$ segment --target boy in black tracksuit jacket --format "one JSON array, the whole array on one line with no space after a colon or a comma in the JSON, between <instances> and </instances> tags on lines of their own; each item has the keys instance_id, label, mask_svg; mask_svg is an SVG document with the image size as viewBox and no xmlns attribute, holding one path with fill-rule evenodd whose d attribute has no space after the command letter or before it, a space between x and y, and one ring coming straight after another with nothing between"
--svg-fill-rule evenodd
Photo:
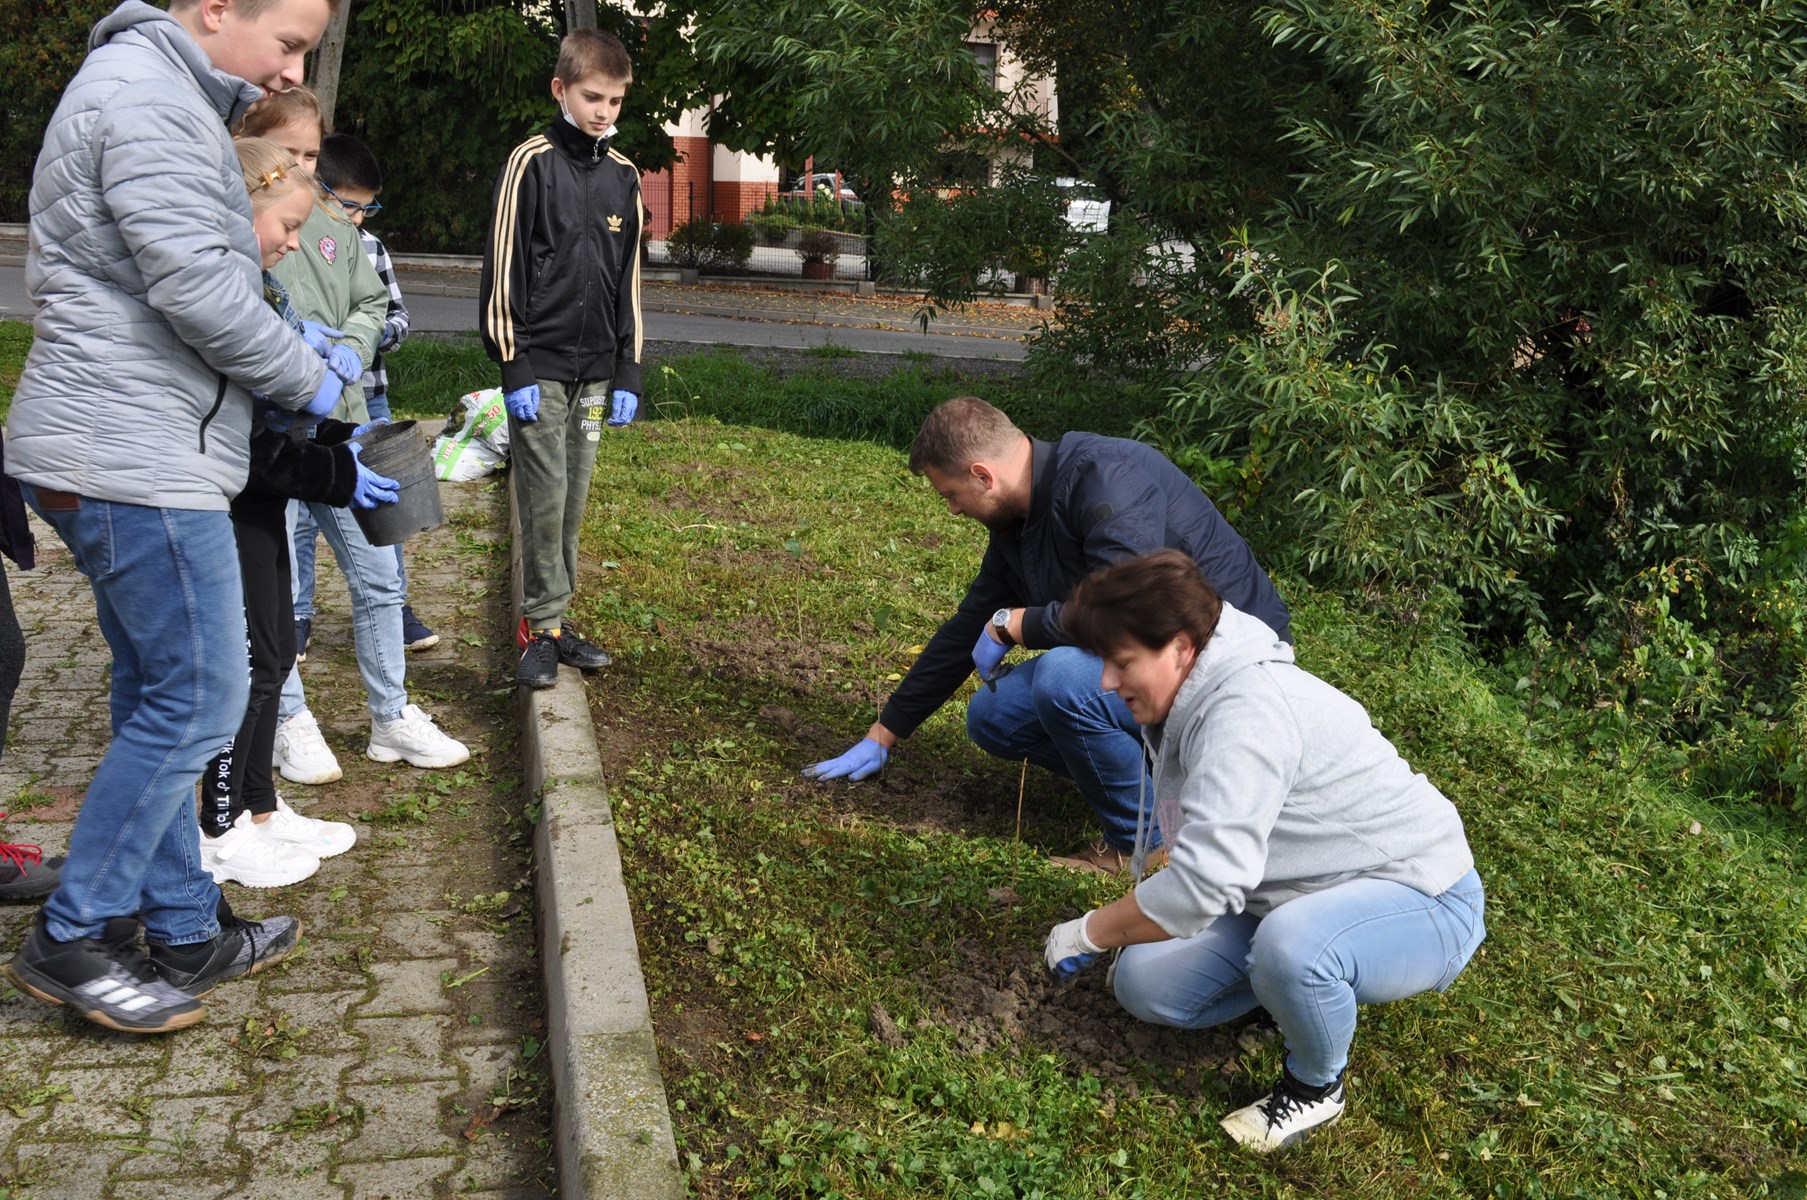
<instances>
[{"instance_id":1,"label":"boy in black tracksuit jacket","mask_svg":"<svg viewBox=\"0 0 1807 1200\"><path fill-rule=\"evenodd\" d=\"M552 90L562 118L513 150L498 180L480 283L480 326L486 350L499 365L510 422L510 455L522 541L523 607L517 637L524 651L516 679L526 687L553 685L560 662L591 672L609 663L609 657L564 624L577 576L577 539L603 425L629 424L637 410L641 386L640 253L643 210L637 168L610 144L632 68L620 40L594 30L578 30L564 38Z\"/></svg>"}]
</instances>

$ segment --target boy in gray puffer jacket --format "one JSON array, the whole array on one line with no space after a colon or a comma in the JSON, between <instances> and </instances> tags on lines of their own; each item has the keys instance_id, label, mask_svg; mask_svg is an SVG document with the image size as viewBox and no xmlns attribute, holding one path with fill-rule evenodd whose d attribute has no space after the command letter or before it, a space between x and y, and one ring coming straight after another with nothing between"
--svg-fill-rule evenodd
<instances>
[{"instance_id":1,"label":"boy in gray puffer jacket","mask_svg":"<svg viewBox=\"0 0 1807 1200\"><path fill-rule=\"evenodd\" d=\"M324 415L340 390L315 351L262 302L260 256L244 182L225 126L255 98L300 83L304 54L318 42L336 0L173 0L169 12L129 0L94 27L89 55L53 114L33 178L27 284L36 306L35 334L8 419L8 472L22 483L27 501L57 532L94 589L98 625L112 653L112 737L73 828L62 880L5 972L14 986L117 1030L161 1033L202 1019L197 995L287 955L300 932L293 919L237 920L200 864L193 791L205 761L231 737L247 709L244 639L243 595L227 503L246 483L253 390L282 408ZM135 948L141 919L149 954Z\"/></svg>"}]
</instances>

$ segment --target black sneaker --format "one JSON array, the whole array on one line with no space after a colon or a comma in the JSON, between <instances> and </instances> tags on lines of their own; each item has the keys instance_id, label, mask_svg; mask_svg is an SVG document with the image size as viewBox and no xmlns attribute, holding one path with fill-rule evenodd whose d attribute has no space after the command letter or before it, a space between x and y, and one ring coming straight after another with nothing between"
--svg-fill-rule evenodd
<instances>
[{"instance_id":1,"label":"black sneaker","mask_svg":"<svg viewBox=\"0 0 1807 1200\"><path fill-rule=\"evenodd\" d=\"M138 923L135 917L110 918L101 937L62 942L49 936L41 913L26 936L25 944L4 969L6 977L17 988L44 1001L74 1007L89 1021L123 1032L162 1033L186 1027L202 1020L206 1012L196 999L163 981L136 945Z\"/></svg>"},{"instance_id":2,"label":"black sneaker","mask_svg":"<svg viewBox=\"0 0 1807 1200\"><path fill-rule=\"evenodd\" d=\"M16 844L0 842L0 900L11 901L43 899L57 888L60 878L60 867L65 860L60 856L45 860L40 847L32 844ZM8 814L0 813L0 819Z\"/></svg>"},{"instance_id":3,"label":"black sneaker","mask_svg":"<svg viewBox=\"0 0 1807 1200\"><path fill-rule=\"evenodd\" d=\"M307 658L307 652L311 634L312 617L301 617L295 619L296 662L305 662Z\"/></svg>"},{"instance_id":4,"label":"black sneaker","mask_svg":"<svg viewBox=\"0 0 1807 1200\"><path fill-rule=\"evenodd\" d=\"M258 921L236 918L222 896L219 907L220 934L208 942L174 946L152 940L148 942L149 960L161 979L193 997L205 996L221 982L259 971L287 957L296 947L302 928L293 917L277 916Z\"/></svg>"},{"instance_id":5,"label":"black sneaker","mask_svg":"<svg viewBox=\"0 0 1807 1200\"><path fill-rule=\"evenodd\" d=\"M403 633L404 648L408 650L423 650L438 645L441 639L438 634L417 617L411 605L403 604L402 609Z\"/></svg>"},{"instance_id":6,"label":"black sneaker","mask_svg":"<svg viewBox=\"0 0 1807 1200\"><path fill-rule=\"evenodd\" d=\"M550 633L540 632L527 634L527 642L517 670L517 684L536 689L551 687L556 683L560 654L558 646L559 638Z\"/></svg>"},{"instance_id":7,"label":"black sneaker","mask_svg":"<svg viewBox=\"0 0 1807 1200\"><path fill-rule=\"evenodd\" d=\"M592 673L612 664L611 656L579 635L569 624L561 623L560 635L556 638L557 657L559 662L575 667L584 673Z\"/></svg>"}]
</instances>

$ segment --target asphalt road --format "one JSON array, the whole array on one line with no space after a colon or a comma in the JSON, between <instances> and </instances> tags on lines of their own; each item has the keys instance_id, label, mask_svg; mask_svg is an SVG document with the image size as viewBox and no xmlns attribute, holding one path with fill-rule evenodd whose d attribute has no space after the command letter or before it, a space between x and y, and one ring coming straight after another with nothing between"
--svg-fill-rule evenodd
<instances>
[{"instance_id":1,"label":"asphalt road","mask_svg":"<svg viewBox=\"0 0 1807 1200\"><path fill-rule=\"evenodd\" d=\"M1023 342L1002 339L785 321L779 322L653 311L645 312L647 339L708 345L715 344L812 348L830 343L872 353L926 352L940 357L1020 360L1026 356ZM472 297L412 294L406 297L416 332L475 332L478 305ZM25 288L23 267L0 265L0 318L30 320L33 310Z\"/></svg>"}]
</instances>

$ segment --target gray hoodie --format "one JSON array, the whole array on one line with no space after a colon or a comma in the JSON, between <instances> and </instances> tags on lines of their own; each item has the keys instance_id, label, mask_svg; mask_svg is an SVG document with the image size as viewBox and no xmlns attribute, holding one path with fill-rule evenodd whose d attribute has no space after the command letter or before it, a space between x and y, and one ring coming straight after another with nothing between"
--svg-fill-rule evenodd
<instances>
[{"instance_id":1,"label":"gray hoodie","mask_svg":"<svg viewBox=\"0 0 1807 1200\"><path fill-rule=\"evenodd\" d=\"M1220 624L1182 684L1164 724L1144 731L1154 757L1156 817L1169 853L1169 866L1137 885L1135 896L1144 913L1174 938L1192 937L1221 914L1246 911L1259 917L1289 900L1357 878L1392 879L1434 897L1470 871L1473 861L1456 808L1421 774L1415 773L1352 698L1293 664L1293 650L1260 621L1225 604Z\"/></svg>"},{"instance_id":2,"label":"gray hoodie","mask_svg":"<svg viewBox=\"0 0 1807 1200\"><path fill-rule=\"evenodd\" d=\"M223 510L245 484L253 389L289 409L302 406L320 387L325 366L264 302L260 261L246 188L226 126L260 90L217 69L185 30L164 11L128 0L94 27L89 55L65 91L48 127L34 174L26 282L36 307L35 332L7 423L7 471L22 482L108 500L165 508Z\"/></svg>"}]
</instances>

